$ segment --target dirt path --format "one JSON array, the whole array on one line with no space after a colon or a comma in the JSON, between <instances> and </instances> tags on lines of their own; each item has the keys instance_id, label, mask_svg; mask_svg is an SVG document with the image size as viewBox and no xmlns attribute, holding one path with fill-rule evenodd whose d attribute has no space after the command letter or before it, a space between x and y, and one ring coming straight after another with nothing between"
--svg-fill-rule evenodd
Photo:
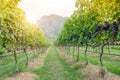
<instances>
[{"instance_id":1,"label":"dirt path","mask_svg":"<svg viewBox=\"0 0 120 80\"><path fill-rule=\"evenodd\" d=\"M56 47L52 47L50 50L49 54L48 55L45 60L45 64L43 68L39 70L38 70L40 77L36 80L78 80L77 77L75 70L68 65L65 61L65 59L61 58L58 53L56 49L54 48Z\"/></svg>"},{"instance_id":2,"label":"dirt path","mask_svg":"<svg viewBox=\"0 0 120 80\"><path fill-rule=\"evenodd\" d=\"M28 68L36 69L43 66L44 64L44 60L48 53L50 49L49 47L42 56L41 54L36 57L38 58L34 58L36 59L28 64Z\"/></svg>"},{"instance_id":3,"label":"dirt path","mask_svg":"<svg viewBox=\"0 0 120 80\"><path fill-rule=\"evenodd\" d=\"M44 60L48 53L50 48L48 48L43 55L39 54L37 57L36 59L35 57L35 60L29 63L28 66L29 69L36 69L42 67L44 64ZM38 76L38 75L35 74L30 72L23 72L19 73L15 75L12 77L6 78L6 80L34 80L39 77Z\"/></svg>"}]
</instances>

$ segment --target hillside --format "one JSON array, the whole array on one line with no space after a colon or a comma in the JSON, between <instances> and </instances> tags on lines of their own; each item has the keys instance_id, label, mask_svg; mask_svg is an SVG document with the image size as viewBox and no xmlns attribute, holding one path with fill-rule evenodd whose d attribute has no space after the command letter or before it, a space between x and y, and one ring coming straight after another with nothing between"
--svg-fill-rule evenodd
<instances>
[{"instance_id":1,"label":"hillside","mask_svg":"<svg viewBox=\"0 0 120 80\"><path fill-rule=\"evenodd\" d=\"M37 22L37 24L41 30L49 40L53 42L56 38L60 32L63 26L65 21L67 18L65 17L60 16L56 15L50 15L48 16L44 16L40 18Z\"/></svg>"}]
</instances>

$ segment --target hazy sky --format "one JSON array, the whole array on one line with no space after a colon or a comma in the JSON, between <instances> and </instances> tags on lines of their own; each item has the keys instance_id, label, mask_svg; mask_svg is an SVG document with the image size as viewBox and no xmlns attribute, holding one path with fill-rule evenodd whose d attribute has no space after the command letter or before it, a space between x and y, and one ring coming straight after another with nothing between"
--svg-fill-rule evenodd
<instances>
[{"instance_id":1,"label":"hazy sky","mask_svg":"<svg viewBox=\"0 0 120 80\"><path fill-rule=\"evenodd\" d=\"M41 19L39 18L45 15L56 14L63 16L70 16L73 12L75 8L75 1L77 0L22 0L22 1L19 6L21 7L19 8L21 8L26 12L28 20L34 22L35 22L39 19Z\"/></svg>"}]
</instances>

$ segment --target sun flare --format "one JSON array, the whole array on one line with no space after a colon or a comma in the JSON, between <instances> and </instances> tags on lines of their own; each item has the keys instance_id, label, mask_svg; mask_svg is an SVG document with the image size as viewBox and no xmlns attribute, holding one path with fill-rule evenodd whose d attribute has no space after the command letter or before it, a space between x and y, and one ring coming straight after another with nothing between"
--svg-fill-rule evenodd
<instances>
[{"instance_id":1,"label":"sun flare","mask_svg":"<svg viewBox=\"0 0 120 80\"><path fill-rule=\"evenodd\" d=\"M27 17L29 21L35 22L41 17L45 15L56 14L62 16L70 16L73 12L75 8L75 1L77 0L33 0L35 1L31 0L22 0L22 1L19 6L21 8L26 12Z\"/></svg>"}]
</instances>

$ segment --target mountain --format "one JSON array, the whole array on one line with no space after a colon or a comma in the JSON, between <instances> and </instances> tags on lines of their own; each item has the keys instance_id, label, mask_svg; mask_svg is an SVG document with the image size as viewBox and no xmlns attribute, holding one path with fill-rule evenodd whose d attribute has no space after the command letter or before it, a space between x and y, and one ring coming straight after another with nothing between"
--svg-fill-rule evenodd
<instances>
[{"instance_id":1,"label":"mountain","mask_svg":"<svg viewBox=\"0 0 120 80\"><path fill-rule=\"evenodd\" d=\"M61 30L64 25L64 23L67 18L68 17L64 17L53 14L54 15L45 16L41 17L37 22L37 24L41 30L49 40L53 42L53 40L54 42L56 38L59 34Z\"/></svg>"}]
</instances>

